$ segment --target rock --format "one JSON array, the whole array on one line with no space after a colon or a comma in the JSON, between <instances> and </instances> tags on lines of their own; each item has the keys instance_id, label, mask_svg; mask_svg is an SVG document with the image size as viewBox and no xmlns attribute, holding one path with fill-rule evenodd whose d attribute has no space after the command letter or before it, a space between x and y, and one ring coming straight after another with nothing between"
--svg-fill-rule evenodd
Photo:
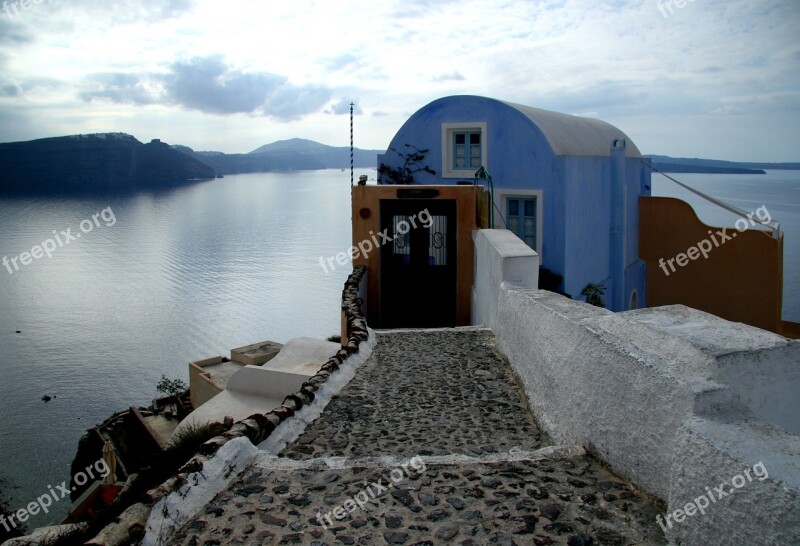
<instances>
[{"instance_id":1,"label":"rock","mask_svg":"<svg viewBox=\"0 0 800 546\"><path fill-rule=\"evenodd\" d=\"M235 490L235 494L243 496L247 496L260 493L264 491L266 487L259 485L247 485L249 486L240 487Z\"/></svg>"},{"instance_id":2,"label":"rock","mask_svg":"<svg viewBox=\"0 0 800 546\"><path fill-rule=\"evenodd\" d=\"M594 538L586 535L574 535L569 537L567 542L568 546L591 546L595 544Z\"/></svg>"},{"instance_id":3,"label":"rock","mask_svg":"<svg viewBox=\"0 0 800 546\"><path fill-rule=\"evenodd\" d=\"M281 527L287 526L287 520L280 518L274 516L269 513L260 513L259 517L263 523L267 525L271 525Z\"/></svg>"},{"instance_id":4,"label":"rock","mask_svg":"<svg viewBox=\"0 0 800 546\"><path fill-rule=\"evenodd\" d=\"M458 534L459 530L458 526L449 524L450 525L445 525L438 529L435 535L437 539L444 541L450 541Z\"/></svg>"},{"instance_id":5,"label":"rock","mask_svg":"<svg viewBox=\"0 0 800 546\"><path fill-rule=\"evenodd\" d=\"M385 515L385 521L387 528L392 529L399 529L402 525L402 518L397 512L391 511Z\"/></svg>"},{"instance_id":6,"label":"rock","mask_svg":"<svg viewBox=\"0 0 800 546\"><path fill-rule=\"evenodd\" d=\"M439 521L444 519L448 519L451 515L451 513L445 509L441 508L429 513L427 517L428 521Z\"/></svg>"},{"instance_id":7,"label":"rock","mask_svg":"<svg viewBox=\"0 0 800 546\"><path fill-rule=\"evenodd\" d=\"M447 502L453 506L456 510L463 510L466 506L464 502L461 500L457 498L452 497L447 499Z\"/></svg>"},{"instance_id":8,"label":"rock","mask_svg":"<svg viewBox=\"0 0 800 546\"><path fill-rule=\"evenodd\" d=\"M561 510L557 505L552 503L548 503L540 508L539 513L544 517L552 521L554 521L560 516Z\"/></svg>"},{"instance_id":9,"label":"rock","mask_svg":"<svg viewBox=\"0 0 800 546\"><path fill-rule=\"evenodd\" d=\"M526 491L530 496L537 500L541 500L545 499L549 497L549 493L545 490L541 488L537 487L532 487Z\"/></svg>"},{"instance_id":10,"label":"rock","mask_svg":"<svg viewBox=\"0 0 800 546\"><path fill-rule=\"evenodd\" d=\"M307 506L311 504L311 501L307 495L297 495L288 498L287 501L296 506Z\"/></svg>"},{"instance_id":11,"label":"rock","mask_svg":"<svg viewBox=\"0 0 800 546\"><path fill-rule=\"evenodd\" d=\"M388 532L384 532L384 538L388 544L404 544L409 538L409 534L405 532L392 531L392 532L386 531Z\"/></svg>"},{"instance_id":12,"label":"rock","mask_svg":"<svg viewBox=\"0 0 800 546\"><path fill-rule=\"evenodd\" d=\"M414 504L414 500L408 491L402 490L394 490L391 494L392 497L404 506L410 506Z\"/></svg>"},{"instance_id":13,"label":"rock","mask_svg":"<svg viewBox=\"0 0 800 546\"><path fill-rule=\"evenodd\" d=\"M523 526L513 531L514 534L529 534L533 533L537 522L538 522L538 518L533 515L528 515L524 516L519 516L512 519L520 521L523 523Z\"/></svg>"},{"instance_id":14,"label":"rock","mask_svg":"<svg viewBox=\"0 0 800 546\"><path fill-rule=\"evenodd\" d=\"M426 506L434 506L439 504L439 499L432 495L426 493L420 492L418 496L420 503Z\"/></svg>"},{"instance_id":15,"label":"rock","mask_svg":"<svg viewBox=\"0 0 800 546\"><path fill-rule=\"evenodd\" d=\"M574 528L570 525L566 523L558 522L554 522L544 526L544 530L549 533L555 533L561 535L569 533L574 532Z\"/></svg>"}]
</instances>

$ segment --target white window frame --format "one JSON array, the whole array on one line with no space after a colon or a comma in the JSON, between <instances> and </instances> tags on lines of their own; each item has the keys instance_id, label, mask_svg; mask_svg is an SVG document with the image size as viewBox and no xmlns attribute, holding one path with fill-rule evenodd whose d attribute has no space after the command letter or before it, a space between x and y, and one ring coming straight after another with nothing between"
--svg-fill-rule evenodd
<instances>
[{"instance_id":1,"label":"white window frame","mask_svg":"<svg viewBox=\"0 0 800 546\"><path fill-rule=\"evenodd\" d=\"M487 122L461 122L459 123L442 123L442 163L441 176L444 178L458 178L472 180L478 168L468 167L464 169L456 169L453 167L454 163L454 134L458 132L471 131L481 133L481 166L485 167L488 172L489 168L487 159L488 155Z\"/></svg>"},{"instance_id":2,"label":"white window frame","mask_svg":"<svg viewBox=\"0 0 800 546\"><path fill-rule=\"evenodd\" d=\"M543 208L544 198L542 190L515 189L495 189L494 202L498 208L495 211L495 228L502 229L508 229L505 223L505 217L508 205L508 198L514 198L527 199L536 198L536 247L534 250L541 256L544 236L543 227ZM500 214L496 213L499 209Z\"/></svg>"}]
</instances>

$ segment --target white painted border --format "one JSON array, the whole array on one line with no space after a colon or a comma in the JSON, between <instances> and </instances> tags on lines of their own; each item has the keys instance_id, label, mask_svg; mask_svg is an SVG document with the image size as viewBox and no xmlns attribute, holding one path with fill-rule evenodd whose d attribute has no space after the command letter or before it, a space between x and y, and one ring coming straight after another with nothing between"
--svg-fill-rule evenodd
<instances>
[{"instance_id":1,"label":"white painted border","mask_svg":"<svg viewBox=\"0 0 800 546\"><path fill-rule=\"evenodd\" d=\"M441 176L444 178L461 178L465 180L473 180L476 169L469 168L460 170L456 170L452 168L452 135L455 131L470 130L480 130L482 139L481 146L481 164L488 172L488 147L487 126L487 122L461 122L457 123L442 123L442 163Z\"/></svg>"},{"instance_id":2,"label":"white painted border","mask_svg":"<svg viewBox=\"0 0 800 546\"><path fill-rule=\"evenodd\" d=\"M537 216L537 234L535 251L542 257L543 234L543 205L544 201L543 190L523 189L495 189L493 200L496 206L494 218L495 218L495 228L500 229L508 229L506 225L505 218L507 207L507 200L514 197L527 198L536 197L537 208L536 212ZM498 208L500 212L498 215Z\"/></svg>"}]
</instances>

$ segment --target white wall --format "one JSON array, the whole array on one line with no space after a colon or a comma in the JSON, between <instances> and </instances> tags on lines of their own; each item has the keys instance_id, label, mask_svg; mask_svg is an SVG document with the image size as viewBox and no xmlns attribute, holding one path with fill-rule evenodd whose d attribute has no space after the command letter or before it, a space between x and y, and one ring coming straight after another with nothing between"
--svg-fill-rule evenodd
<instances>
[{"instance_id":1,"label":"white wall","mask_svg":"<svg viewBox=\"0 0 800 546\"><path fill-rule=\"evenodd\" d=\"M504 229L484 229L473 232L476 265L472 295L471 320L473 325L481 324L494 329L497 319L497 306L500 293L496 288L506 283L523 288L534 288L538 287L539 256L512 232ZM479 253L484 257L480 265L477 261Z\"/></svg>"},{"instance_id":2,"label":"white wall","mask_svg":"<svg viewBox=\"0 0 800 546\"><path fill-rule=\"evenodd\" d=\"M549 292L513 286L510 277L522 286L536 286L528 279L505 275L507 238L482 230L475 235L476 261L473 319L495 329L498 349L505 354L522 381L531 409L544 430L558 443L580 443L594 452L616 471L667 502L670 515L707 490L763 461L770 477L752 482L709 508L706 514L697 514L667 527L670 539L689 544L718 543L728 537L768 537L788 543L800 541L800 437L787 432L800 424L800 404L796 404L800 373L799 344L768 332L678 305L616 314ZM767 543L762 538L745 543Z\"/></svg>"}]
</instances>

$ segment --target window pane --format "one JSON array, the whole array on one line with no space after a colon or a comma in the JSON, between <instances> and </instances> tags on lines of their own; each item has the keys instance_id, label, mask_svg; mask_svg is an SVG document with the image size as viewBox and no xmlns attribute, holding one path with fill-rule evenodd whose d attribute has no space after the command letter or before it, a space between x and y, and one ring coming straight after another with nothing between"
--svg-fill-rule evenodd
<instances>
[{"instance_id":1,"label":"window pane","mask_svg":"<svg viewBox=\"0 0 800 546\"><path fill-rule=\"evenodd\" d=\"M470 144L480 144L480 133L471 133L470 136Z\"/></svg>"},{"instance_id":2,"label":"window pane","mask_svg":"<svg viewBox=\"0 0 800 546\"><path fill-rule=\"evenodd\" d=\"M536 226L535 223L535 219L533 218L526 217L524 222L525 226L525 233L526 235L535 233Z\"/></svg>"},{"instance_id":3,"label":"window pane","mask_svg":"<svg viewBox=\"0 0 800 546\"><path fill-rule=\"evenodd\" d=\"M447 217L442 215L435 215L431 217L431 222L429 230L429 265L438 265L443 266L447 265Z\"/></svg>"},{"instance_id":4,"label":"window pane","mask_svg":"<svg viewBox=\"0 0 800 546\"><path fill-rule=\"evenodd\" d=\"M455 163L456 167L465 167L466 163L465 164L465 160L463 157L459 157L458 159L457 157Z\"/></svg>"},{"instance_id":5,"label":"window pane","mask_svg":"<svg viewBox=\"0 0 800 546\"><path fill-rule=\"evenodd\" d=\"M481 154L480 146L478 145L471 145L470 148L470 155L474 157L479 158Z\"/></svg>"},{"instance_id":6,"label":"window pane","mask_svg":"<svg viewBox=\"0 0 800 546\"><path fill-rule=\"evenodd\" d=\"M507 220L508 229L519 236L519 221L518 217L514 216L510 216Z\"/></svg>"},{"instance_id":7,"label":"window pane","mask_svg":"<svg viewBox=\"0 0 800 546\"><path fill-rule=\"evenodd\" d=\"M480 158L476 157L472 157L470 161L470 163L471 167L475 167L476 168L480 167Z\"/></svg>"},{"instance_id":8,"label":"window pane","mask_svg":"<svg viewBox=\"0 0 800 546\"><path fill-rule=\"evenodd\" d=\"M462 157L465 155L466 151L466 147L462 145L457 145L456 148L456 156Z\"/></svg>"},{"instance_id":9,"label":"window pane","mask_svg":"<svg viewBox=\"0 0 800 546\"><path fill-rule=\"evenodd\" d=\"M519 200L515 199L509 199L508 202L508 212L509 216L515 216L519 215Z\"/></svg>"},{"instance_id":10,"label":"window pane","mask_svg":"<svg viewBox=\"0 0 800 546\"><path fill-rule=\"evenodd\" d=\"M466 142L466 134L464 133L455 133L455 143L458 144L465 144Z\"/></svg>"},{"instance_id":11,"label":"window pane","mask_svg":"<svg viewBox=\"0 0 800 546\"><path fill-rule=\"evenodd\" d=\"M524 204L525 213L524 211L525 216L535 217L536 213L536 204L535 200L528 199L524 201L525 205Z\"/></svg>"},{"instance_id":12,"label":"window pane","mask_svg":"<svg viewBox=\"0 0 800 546\"><path fill-rule=\"evenodd\" d=\"M406 256L410 255L410 238L409 233L411 226L409 222L409 217L404 215L395 215L392 220L393 226L392 232L393 240L393 253L396 255L401 255Z\"/></svg>"}]
</instances>

